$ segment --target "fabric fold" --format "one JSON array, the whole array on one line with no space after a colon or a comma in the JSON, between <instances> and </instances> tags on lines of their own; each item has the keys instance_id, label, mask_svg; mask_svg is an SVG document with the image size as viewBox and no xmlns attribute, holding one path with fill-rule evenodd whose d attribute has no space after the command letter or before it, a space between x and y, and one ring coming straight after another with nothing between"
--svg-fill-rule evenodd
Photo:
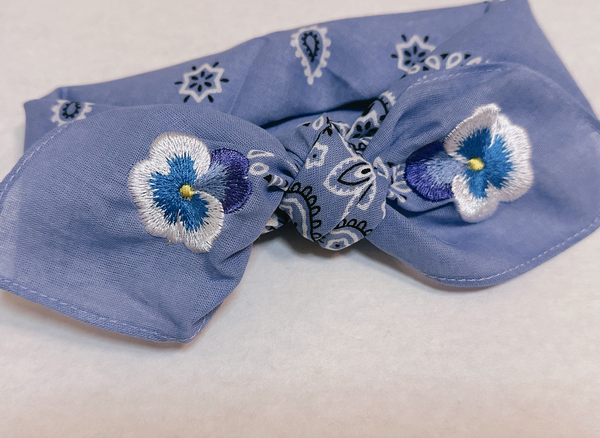
<instances>
[{"instance_id":1,"label":"fabric fold","mask_svg":"<svg viewBox=\"0 0 600 438\"><path fill-rule=\"evenodd\" d=\"M290 222L303 236L329 250L341 250L365 239L439 283L462 286L489 286L527 271L580 240L600 225L600 122L535 22L526 0L499 0L462 7L323 23L268 35L216 54L146 74L99 84L60 88L41 99L27 102L25 155L0 185L0 287L68 315L103 328L156 341L188 342L201 330L242 277L255 239Z\"/></svg>"}]
</instances>

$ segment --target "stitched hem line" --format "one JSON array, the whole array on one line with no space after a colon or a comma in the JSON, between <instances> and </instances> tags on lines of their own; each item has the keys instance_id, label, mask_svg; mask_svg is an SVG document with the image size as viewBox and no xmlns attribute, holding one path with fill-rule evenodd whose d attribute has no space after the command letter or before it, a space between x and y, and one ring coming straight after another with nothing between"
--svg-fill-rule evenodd
<instances>
[{"instance_id":1,"label":"stitched hem line","mask_svg":"<svg viewBox=\"0 0 600 438\"><path fill-rule=\"evenodd\" d=\"M115 331L128 335L139 333L141 337L148 339L149 335L165 341L187 342L196 336L205 325L206 315L199 321L201 327L191 336L183 339L161 335L157 332L139 327L133 324L101 316L78 308L68 303L33 290L7 279L0 277L0 285L10 286L6 289L20 296L25 296L24 292L48 300L55 304L51 306L54 310L65 309L70 309L69 313L78 312L84 315L85 321L103 328L100 324L115 326ZM440 281L450 281L463 283L484 281L499 277L524 267L560 248L596 227L600 218L600 214L588 226L565 240L534 257L528 261L494 275L475 279L441 277L421 272L427 278ZM20 172L27 162L31 158L44 146L49 143L71 124L67 124L56 129L54 133L36 147L31 149L28 155L24 157L17 168L13 170L2 184L3 188L0 192L0 204L8 191L14 179ZM471 73L485 73L506 70L503 68L496 68L487 70L464 72L451 75L441 76L415 83L408 87L405 92L414 87L435 81L465 75ZM567 100L568 104L574 109L581 111L583 110ZM596 131L592 123L585 117L585 122ZM128 333L123 329L119 330L119 326L127 328Z\"/></svg>"},{"instance_id":2,"label":"stitched hem line","mask_svg":"<svg viewBox=\"0 0 600 438\"><path fill-rule=\"evenodd\" d=\"M47 144L66 128L70 124L66 124L61 127L56 128L56 132L55 132L45 141L32 150L30 150L28 155L21 158L19 166L11 171L2 184L3 188L0 192L0 205L5 193L9 191L9 189L13 180L21 170L30 158L38 152L41 148Z\"/></svg>"},{"instance_id":3,"label":"stitched hem line","mask_svg":"<svg viewBox=\"0 0 600 438\"><path fill-rule=\"evenodd\" d=\"M196 337L205 325L206 319L206 315L199 321L200 327L192 336L185 338L179 338L166 336L152 330L142 328L136 325L96 314L76 307L67 302L62 301L24 286L2 277L0 277L0 286L4 287L9 286L6 290L20 296L27 298L23 292L43 298L52 302L51 308L69 316L71 316L60 309L69 309L84 315L82 319L72 316L86 323L90 323L104 329L108 328L101 325L116 326L113 330L126 335L133 335L137 333L141 337L152 340L149 335L159 339L163 342L173 341L185 343ZM119 330L118 326L127 327L127 332L123 329ZM31 300L38 302L42 300Z\"/></svg>"},{"instance_id":4,"label":"stitched hem line","mask_svg":"<svg viewBox=\"0 0 600 438\"><path fill-rule=\"evenodd\" d=\"M115 331L126 335L135 336L151 340L157 340L160 342L174 341L183 343L192 340L203 329L206 324L206 319L210 312L199 320L200 327L192 336L185 338L178 338L166 336L154 331L142 328L136 325L96 314L76 307L68 303L31 289L0 276L0 286L8 291L27 299L26 294L31 294L36 297L40 297L52 303L49 307L66 315L101 328ZM55 132L37 146L28 150L26 154L22 157L18 166L10 172L0 186L0 212L2 209L2 203L4 196L10 189L14 180L30 159L39 152L41 148L48 144L72 124L66 124L60 127L57 127ZM43 300L31 300L31 301L38 302ZM75 315L75 312L79 312L80 316Z\"/></svg>"},{"instance_id":5,"label":"stitched hem line","mask_svg":"<svg viewBox=\"0 0 600 438\"><path fill-rule=\"evenodd\" d=\"M490 66L485 69L480 66L476 66L471 70L454 74L442 75L426 80L419 80L408 87L403 94L409 90L424 84L432 82L470 74L492 73L499 71L511 71L519 69L525 70L530 74L536 77L544 82L554 90L562 94L570 108L580 114L583 120L594 132L598 132L598 127L589 119L590 114L578 104L573 103L569 96L559 87L552 81L535 71L518 64L507 63L505 66L495 68ZM421 274L428 278L442 282L446 281L450 281L463 283L484 281L493 279L517 270L530 264L550 253L564 246L581 235L592 231L599 226L597 224L600 220L600 213L588 226L556 245L539 254L531 259L514 267L493 275L486 277L473 279L442 277L429 274L418 270ZM596 143L596 148L600 148Z\"/></svg>"},{"instance_id":6,"label":"stitched hem line","mask_svg":"<svg viewBox=\"0 0 600 438\"><path fill-rule=\"evenodd\" d=\"M519 269L528 265L543 257L547 254L566 245L571 241L575 239L579 236L589 231L593 231L598 226L596 225L600 220L600 214L588 226L560 243L552 247L529 260L521 264L494 275L475 279L462 279L446 277L440 277L422 272L421 273L425 276L432 279L442 281L471 282L483 281L495 278Z\"/></svg>"}]
</instances>

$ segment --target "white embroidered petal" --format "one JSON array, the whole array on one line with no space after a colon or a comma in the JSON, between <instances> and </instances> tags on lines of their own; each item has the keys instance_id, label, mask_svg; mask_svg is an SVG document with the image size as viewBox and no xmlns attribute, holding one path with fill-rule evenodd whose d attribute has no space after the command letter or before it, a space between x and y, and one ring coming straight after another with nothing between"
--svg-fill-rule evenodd
<instances>
[{"instance_id":1,"label":"white embroidered petal","mask_svg":"<svg viewBox=\"0 0 600 438\"><path fill-rule=\"evenodd\" d=\"M178 221L169 228L164 236L162 236L173 242L183 242L189 250L196 252L208 252L211 248L214 241L219 235L223 225L224 213L221 202L210 194L203 192L197 192L198 196L207 203L207 211L202 224L198 229L194 231L186 229L182 221Z\"/></svg>"},{"instance_id":2,"label":"white embroidered petal","mask_svg":"<svg viewBox=\"0 0 600 438\"><path fill-rule=\"evenodd\" d=\"M477 131L486 128L491 128L496 124L500 108L494 103L477 107L474 111L472 115L457 125L447 137L444 141L444 147L448 155L466 164L468 160L462 155L458 153L467 138Z\"/></svg>"},{"instance_id":3,"label":"white embroidered petal","mask_svg":"<svg viewBox=\"0 0 600 438\"><path fill-rule=\"evenodd\" d=\"M467 180L464 175L457 175L452 182L452 189L454 196L456 207L462 219L467 222L478 222L488 218L494 213L501 199L500 191L488 183L485 198L476 198L473 194Z\"/></svg>"},{"instance_id":4,"label":"white embroidered petal","mask_svg":"<svg viewBox=\"0 0 600 438\"><path fill-rule=\"evenodd\" d=\"M167 203L163 202L162 208L160 195L153 183L157 178L164 177L175 171L169 163L172 159L183 159L192 162L194 171L193 180L206 173L210 165L210 154L203 142L192 136L176 133L165 133L158 137L151 145L149 159L141 161L134 165L129 175L129 190L139 210L140 217L147 232L154 236L166 238L170 242L183 242L187 248L195 252L206 252L210 250L214 241L220 233L223 224L224 214L222 203L215 197L205 192L193 190L192 186L194 181L190 180L188 185L197 201L201 200L202 210L200 215L192 215L194 220L186 224L182 217L182 210L174 211L170 218ZM173 193L178 196L184 196L180 187L173 187L169 193Z\"/></svg>"},{"instance_id":5,"label":"white embroidered petal","mask_svg":"<svg viewBox=\"0 0 600 438\"><path fill-rule=\"evenodd\" d=\"M210 165L211 158L208 150L203 142L194 136L179 133L167 132L156 138L152 144L150 150L150 160L155 166L154 171L164 174L168 173L170 169L168 161L176 157L181 157L188 156L194 163L194 169L196 172L196 179L206 173Z\"/></svg>"},{"instance_id":6,"label":"white embroidered petal","mask_svg":"<svg viewBox=\"0 0 600 438\"><path fill-rule=\"evenodd\" d=\"M501 191L501 201L506 202L513 201L525 194L529 189L533 183L533 172L530 161L531 157L531 145L526 131L522 127L512 124L508 118L503 115L499 115L494 131L505 139L505 147L509 152L509 159L514 169L510 172L508 184Z\"/></svg>"},{"instance_id":7,"label":"white embroidered petal","mask_svg":"<svg viewBox=\"0 0 600 438\"><path fill-rule=\"evenodd\" d=\"M508 118L500 113L500 109L495 103L476 108L472 115L459 124L446 138L444 142L444 148L451 157L465 164L470 163L474 165L470 178L488 178L487 173L477 173L494 160L498 160L498 152L486 162L486 153L494 147L498 148L497 141L502 141L502 157L507 163L505 175L501 175L502 182L499 188L488 179L484 181L485 188L483 192L476 195L466 173L461 173L453 178L451 186L458 212L465 221L472 222L477 222L485 219L492 215L500 202L508 202L516 200L527 192L533 183L533 171L530 163L531 153L531 146L527 133L522 127L512 124ZM489 131L489 144L483 145L480 156L474 157L467 157L461 152L466 140L475 134L486 130Z\"/></svg>"}]
</instances>

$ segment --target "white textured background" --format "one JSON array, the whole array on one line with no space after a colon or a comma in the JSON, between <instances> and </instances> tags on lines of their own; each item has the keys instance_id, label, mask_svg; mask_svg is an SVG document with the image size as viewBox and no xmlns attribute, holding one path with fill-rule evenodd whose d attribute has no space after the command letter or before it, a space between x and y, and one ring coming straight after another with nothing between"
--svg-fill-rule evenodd
<instances>
[{"instance_id":1,"label":"white textured background","mask_svg":"<svg viewBox=\"0 0 600 438\"><path fill-rule=\"evenodd\" d=\"M196 340L186 346L158 345L96 329L0 290L0 437L461 437L600 437L600 233L596 233L544 265L500 286L470 292L444 289L429 283L364 241L338 254L326 252L288 228L257 243L243 281ZM7 174L22 153L25 101L43 96L58 86L99 82L149 71L220 51L264 33L332 19L466 4L461 0L301 0L297 1L189 0L104 0L100 1L0 0L0 178ZM531 0L538 21L597 112L600 112L600 8L598 0Z\"/></svg>"}]
</instances>

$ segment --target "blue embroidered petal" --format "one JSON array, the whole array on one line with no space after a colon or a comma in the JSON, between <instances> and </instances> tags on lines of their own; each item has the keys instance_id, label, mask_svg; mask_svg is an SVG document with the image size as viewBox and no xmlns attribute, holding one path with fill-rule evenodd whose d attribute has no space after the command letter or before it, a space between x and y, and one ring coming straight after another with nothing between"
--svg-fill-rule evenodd
<instances>
[{"instance_id":1,"label":"blue embroidered petal","mask_svg":"<svg viewBox=\"0 0 600 438\"><path fill-rule=\"evenodd\" d=\"M500 136L496 136L492 145L485 151L484 159L486 166L483 170L486 172L486 177L493 186L499 189L504 187L508 180L509 175L513 171L514 166L510 159L509 151L507 150L504 138Z\"/></svg>"},{"instance_id":2,"label":"blue embroidered petal","mask_svg":"<svg viewBox=\"0 0 600 438\"><path fill-rule=\"evenodd\" d=\"M197 231L200 227L205 225L205 220L208 216L208 203L197 194L196 194L190 199L181 200L179 215L180 213L180 218L184 226L187 230L192 232Z\"/></svg>"},{"instance_id":3,"label":"blue embroidered petal","mask_svg":"<svg viewBox=\"0 0 600 438\"><path fill-rule=\"evenodd\" d=\"M488 127L479 129L474 132L469 134L462 142L461 147L456 151L467 160L474 158L482 158L484 155L486 150L491 143L492 137L490 129Z\"/></svg>"},{"instance_id":4,"label":"blue embroidered petal","mask_svg":"<svg viewBox=\"0 0 600 438\"><path fill-rule=\"evenodd\" d=\"M465 173L470 191L475 198L483 199L482 198L487 198L486 189L488 186L488 181L482 171L479 172L469 169L465 171Z\"/></svg>"},{"instance_id":5,"label":"blue embroidered petal","mask_svg":"<svg viewBox=\"0 0 600 438\"><path fill-rule=\"evenodd\" d=\"M514 167L510 160L509 153L505 146L504 138L497 136L493 139L493 144L483 152L480 156L484 166L483 170L476 171L469 168L465 171L465 175L472 193L476 198L483 198L487 197L486 190L488 183L500 190L506 186L510 173Z\"/></svg>"},{"instance_id":6,"label":"blue embroidered petal","mask_svg":"<svg viewBox=\"0 0 600 438\"><path fill-rule=\"evenodd\" d=\"M239 152L228 149L220 149L211 152L211 166L206 174L207 180L207 186L202 185L202 190L213 195L222 202L224 213L230 213L236 211L244 205L251 193L251 184L247 178L249 167L249 163L247 158ZM207 179L211 177L212 183ZM196 185L201 185L200 180Z\"/></svg>"},{"instance_id":7,"label":"blue embroidered petal","mask_svg":"<svg viewBox=\"0 0 600 438\"><path fill-rule=\"evenodd\" d=\"M205 174L199 177L195 182L193 186L195 191L202 191L210 194L220 200L225 199L227 187L226 184L227 177L226 173L227 171L225 167L219 164L211 164L211 165Z\"/></svg>"},{"instance_id":8,"label":"blue embroidered petal","mask_svg":"<svg viewBox=\"0 0 600 438\"><path fill-rule=\"evenodd\" d=\"M170 167L170 172L166 175L158 173L152 173L148 182L152 189L153 199L157 206L163 210L166 219L171 223L175 223L178 219L179 213L186 201L182 197L179 191L180 187L186 184L190 185L193 184L196 178L196 173L194 169L194 161L187 156L183 157L175 156L167 161Z\"/></svg>"},{"instance_id":9,"label":"blue embroidered petal","mask_svg":"<svg viewBox=\"0 0 600 438\"><path fill-rule=\"evenodd\" d=\"M464 169L465 165L449 156L445 151L442 142L435 142L420 149L411 154L406 162L405 174L405 178L408 185L417 195L426 200L436 202L446 200L453 197L451 185L452 179Z\"/></svg>"}]
</instances>

